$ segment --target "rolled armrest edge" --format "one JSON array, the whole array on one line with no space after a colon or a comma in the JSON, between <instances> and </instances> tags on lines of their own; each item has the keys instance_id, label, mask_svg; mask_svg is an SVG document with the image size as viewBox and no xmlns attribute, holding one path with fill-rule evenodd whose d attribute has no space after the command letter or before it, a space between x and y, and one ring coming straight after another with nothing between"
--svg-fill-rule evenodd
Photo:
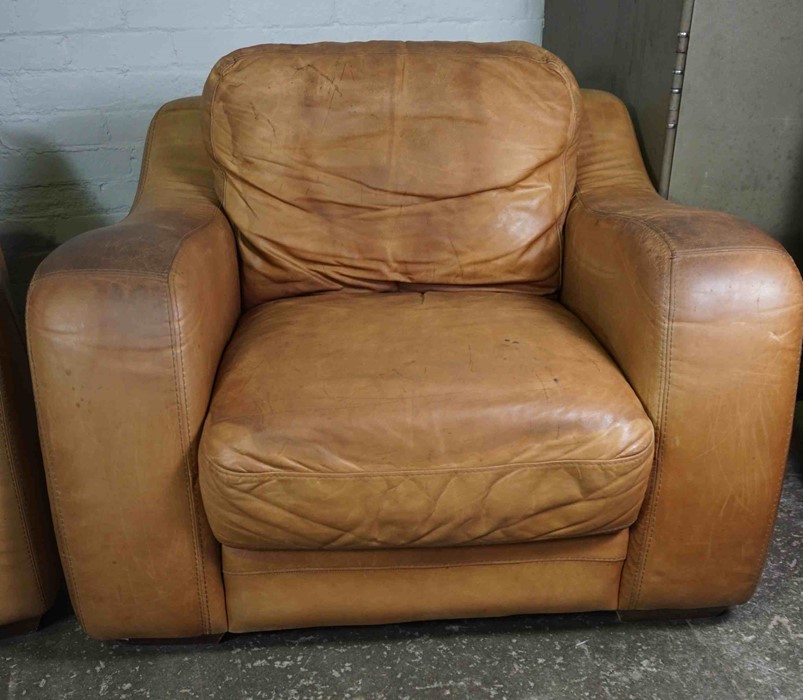
<instances>
[{"instance_id":1,"label":"rolled armrest edge","mask_svg":"<svg viewBox=\"0 0 803 700\"><path fill-rule=\"evenodd\" d=\"M656 453L650 483L638 520L632 528L629 549L622 576L619 604L621 609L703 608L743 603L750 597L759 579L775 517L788 448L803 329L803 283L797 268L782 246L754 226L729 215L683 208L643 192L618 194L594 208L577 198L568 217L562 302L586 323L612 355L645 407L656 429Z\"/></svg>"},{"instance_id":2,"label":"rolled armrest edge","mask_svg":"<svg viewBox=\"0 0 803 700\"><path fill-rule=\"evenodd\" d=\"M55 251L39 268L28 294L27 331L39 426L59 547L76 612L87 633L98 638L147 637L183 637L224 632L227 627L220 568L220 552L206 521L198 487L197 446L219 362L240 312L239 274L234 240L227 220L217 207L201 205L187 212L164 208L137 211L118 224L81 235ZM96 595L97 590L116 590L117 596Z\"/></svg>"},{"instance_id":3,"label":"rolled armrest edge","mask_svg":"<svg viewBox=\"0 0 803 700\"><path fill-rule=\"evenodd\" d=\"M209 203L201 203L187 209L160 207L151 207L135 210L124 219L116 224L79 234L54 250L37 269L33 282L48 275L75 272L87 273L97 271L126 273L167 277L179 250L185 240L201 229L216 228L224 235L233 236L228 220L219 208Z\"/></svg>"}]
</instances>

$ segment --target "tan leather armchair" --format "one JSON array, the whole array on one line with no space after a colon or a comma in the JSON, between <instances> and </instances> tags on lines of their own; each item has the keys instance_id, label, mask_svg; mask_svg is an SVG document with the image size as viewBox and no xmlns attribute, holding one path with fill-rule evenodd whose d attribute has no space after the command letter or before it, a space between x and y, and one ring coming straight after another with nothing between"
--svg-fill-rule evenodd
<instances>
[{"instance_id":1,"label":"tan leather armchair","mask_svg":"<svg viewBox=\"0 0 803 700\"><path fill-rule=\"evenodd\" d=\"M251 47L219 60L201 97L170 102L157 113L149 133L139 191L130 216L118 225L81 235L55 251L39 268L28 298L28 328L40 426L59 544L75 609L84 628L94 637L185 637L265 629L523 613L611 610L688 615L745 602L756 588L772 529L788 445L803 324L800 274L781 247L753 226L723 214L685 209L659 199L648 182L625 107L609 94L580 90L561 61L531 44L374 43Z\"/></svg>"},{"instance_id":2,"label":"tan leather armchair","mask_svg":"<svg viewBox=\"0 0 803 700\"><path fill-rule=\"evenodd\" d=\"M16 316L10 299L5 261L0 253L0 331L2 338L0 345L0 638L36 629L42 616L53 604L62 582L51 522L38 439L27 357Z\"/></svg>"}]
</instances>

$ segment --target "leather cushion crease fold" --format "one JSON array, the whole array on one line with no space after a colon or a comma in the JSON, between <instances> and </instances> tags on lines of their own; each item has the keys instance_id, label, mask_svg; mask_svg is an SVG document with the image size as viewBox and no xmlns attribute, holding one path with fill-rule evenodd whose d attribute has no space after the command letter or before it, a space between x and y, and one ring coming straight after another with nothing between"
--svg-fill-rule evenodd
<instances>
[{"instance_id":1,"label":"leather cushion crease fold","mask_svg":"<svg viewBox=\"0 0 803 700\"><path fill-rule=\"evenodd\" d=\"M223 358L200 449L200 479L208 518L218 541L244 548L366 548L508 543L607 532L631 525L640 507L652 459L652 426L631 388L585 327L557 303L534 295L467 291L414 293L339 292L274 301L253 309L242 318Z\"/></svg>"},{"instance_id":2,"label":"leather cushion crease fold","mask_svg":"<svg viewBox=\"0 0 803 700\"><path fill-rule=\"evenodd\" d=\"M524 43L370 42L357 44L269 45L240 49L217 62L201 96L167 103L153 119L133 212L120 224L76 237L53 253L38 270L27 300L29 346L51 503L68 585L81 624L95 638L184 637L268 629L526 613L612 610L693 610L743 604L756 588L770 540L789 442L803 327L803 283L784 248L754 226L725 214L688 209L660 199L647 177L626 107L610 94L579 89L567 68L553 54Z\"/></svg>"},{"instance_id":3,"label":"leather cushion crease fold","mask_svg":"<svg viewBox=\"0 0 803 700\"><path fill-rule=\"evenodd\" d=\"M564 65L543 49L521 42L504 44L370 42L365 44L317 44L305 46L259 46L236 51L217 62L204 88L205 134L215 169L217 192L238 234L245 307L276 298L343 288L395 290L402 284L519 286L543 294L555 292L559 285L561 229L575 178L575 151L581 101L576 83Z\"/></svg>"}]
</instances>

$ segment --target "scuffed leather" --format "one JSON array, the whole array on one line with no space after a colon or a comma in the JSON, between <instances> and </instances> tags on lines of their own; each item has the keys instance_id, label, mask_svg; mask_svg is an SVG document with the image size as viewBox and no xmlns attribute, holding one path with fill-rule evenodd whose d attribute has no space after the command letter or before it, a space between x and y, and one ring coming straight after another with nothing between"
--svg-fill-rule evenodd
<instances>
[{"instance_id":1,"label":"scuffed leather","mask_svg":"<svg viewBox=\"0 0 803 700\"><path fill-rule=\"evenodd\" d=\"M560 60L541 48L522 42L492 44L417 42L370 42L349 44L265 45L238 50L217 62L204 88L205 132L215 169L218 195L238 234L245 308L279 297L346 288L394 291L406 285L512 285L546 295L559 286L561 230L574 183L576 139L581 105L575 79Z\"/></svg>"},{"instance_id":2,"label":"scuffed leather","mask_svg":"<svg viewBox=\"0 0 803 700\"><path fill-rule=\"evenodd\" d=\"M655 465L644 506L633 529L618 602L622 609L702 608L742 603L753 593L761 571L779 498L789 440L803 325L803 301L800 274L781 246L752 225L725 214L688 209L664 201L655 194L646 175L626 109L615 97L601 92L583 91L586 119L581 132L576 193L568 216L562 302L584 321L613 356L635 390L656 427Z\"/></svg>"},{"instance_id":3,"label":"scuffed leather","mask_svg":"<svg viewBox=\"0 0 803 700\"><path fill-rule=\"evenodd\" d=\"M9 296L5 261L0 253L0 626L40 617L52 605L62 580L47 501L27 358L20 331Z\"/></svg>"},{"instance_id":4,"label":"scuffed leather","mask_svg":"<svg viewBox=\"0 0 803 700\"><path fill-rule=\"evenodd\" d=\"M224 632L227 628L219 549L208 528L197 485L197 445L219 359L239 314L239 279L232 231L214 196L209 165L202 146L198 98L170 102L155 116L148 139L139 194L131 214L120 224L79 236L59 248L39 267L28 297L28 335L51 503L72 600L82 626L94 637L180 637Z\"/></svg>"},{"instance_id":5,"label":"scuffed leather","mask_svg":"<svg viewBox=\"0 0 803 700\"><path fill-rule=\"evenodd\" d=\"M491 46L378 44L244 50L218 64L204 97L169 103L154 120L135 207L124 223L74 239L44 262L30 290L28 326L40 426L59 543L76 612L94 637L175 637L276 627L399 621L434 617L621 608L702 608L742 602L759 576L780 491L803 324L800 277L781 247L750 225L725 215L684 209L658 199L646 178L625 108L611 96L588 91L575 193L567 219L562 306L540 295L557 289L561 221L574 188L578 93L561 63L537 49L517 44ZM247 314L237 323L241 290L234 235L216 193L236 225ZM217 159L217 179L203 148L205 132ZM381 118L375 133L369 129L366 105ZM218 538L225 543L225 594Z\"/></svg>"},{"instance_id":6,"label":"scuffed leather","mask_svg":"<svg viewBox=\"0 0 803 700\"><path fill-rule=\"evenodd\" d=\"M207 514L216 537L225 544L254 549L415 547L518 542L612 531L631 525L641 504L652 459L653 427L626 381L584 326L557 303L532 294L459 291L419 293L340 292L277 301L260 306L243 316L222 362L200 448L201 483Z\"/></svg>"},{"instance_id":7,"label":"scuffed leather","mask_svg":"<svg viewBox=\"0 0 803 700\"><path fill-rule=\"evenodd\" d=\"M533 613L605 610L616 609L620 573L627 548L628 532L623 530L613 534L509 545L438 548L406 548L360 551L253 551L223 546L223 560L230 628L234 632L337 625L398 623L415 620L497 616Z\"/></svg>"}]
</instances>

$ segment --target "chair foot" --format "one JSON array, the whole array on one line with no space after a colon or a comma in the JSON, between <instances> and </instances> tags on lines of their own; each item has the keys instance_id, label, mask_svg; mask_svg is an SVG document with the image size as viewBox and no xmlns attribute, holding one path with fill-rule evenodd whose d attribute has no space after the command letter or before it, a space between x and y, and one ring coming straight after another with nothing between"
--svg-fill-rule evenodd
<instances>
[{"instance_id":1,"label":"chair foot","mask_svg":"<svg viewBox=\"0 0 803 700\"><path fill-rule=\"evenodd\" d=\"M0 626L0 639L3 639L20 635L35 631L40 627L41 616L36 616L38 617L31 618Z\"/></svg>"},{"instance_id":2,"label":"chair foot","mask_svg":"<svg viewBox=\"0 0 803 700\"><path fill-rule=\"evenodd\" d=\"M621 622L655 622L678 621L701 618L716 617L722 615L727 612L728 607L719 607L692 609L670 609L648 610L617 610L617 616Z\"/></svg>"},{"instance_id":3,"label":"chair foot","mask_svg":"<svg viewBox=\"0 0 803 700\"><path fill-rule=\"evenodd\" d=\"M131 638L118 640L124 643L131 645L144 645L148 646L157 645L175 646L182 645L210 645L217 644L222 640L225 635L224 633L216 634L202 635L191 637L163 638Z\"/></svg>"}]
</instances>

